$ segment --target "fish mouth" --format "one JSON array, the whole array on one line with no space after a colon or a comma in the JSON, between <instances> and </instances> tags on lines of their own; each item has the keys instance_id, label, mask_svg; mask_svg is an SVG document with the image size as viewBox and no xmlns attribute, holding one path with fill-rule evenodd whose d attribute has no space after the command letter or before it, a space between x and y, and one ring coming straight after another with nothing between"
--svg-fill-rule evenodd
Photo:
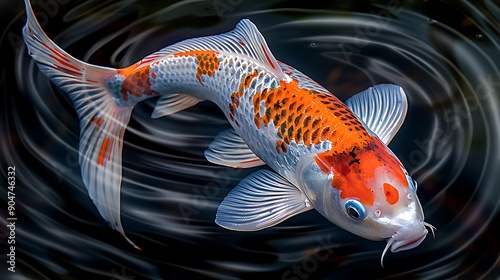
<instances>
[{"instance_id":1,"label":"fish mouth","mask_svg":"<svg viewBox=\"0 0 500 280\"><path fill-rule=\"evenodd\" d=\"M401 251L408 250L412 249L416 247L426 238L427 232L427 230L422 236L412 241L408 242L404 240L392 242L392 244L390 247L391 252L396 253Z\"/></svg>"},{"instance_id":2,"label":"fish mouth","mask_svg":"<svg viewBox=\"0 0 500 280\"><path fill-rule=\"evenodd\" d=\"M427 235L427 231L425 231L425 233L421 236L420 237L409 242L405 240L396 240L399 236L395 234L387 239L387 245L385 245L385 248L383 253L382 251L382 256L380 259L380 264L383 268L384 266L384 257L388 250L391 249L391 252L395 253L406 250L412 249L416 247L421 243L422 243Z\"/></svg>"},{"instance_id":3,"label":"fish mouth","mask_svg":"<svg viewBox=\"0 0 500 280\"><path fill-rule=\"evenodd\" d=\"M424 230L421 235L417 238L416 239L412 239L408 242L406 238L402 237L396 233L390 237L386 239L387 243L385 248L382 254L381 261L382 268L383 267L384 267L383 263L383 259L389 248L391 252L395 253L406 250L412 249L418 246L426 238L428 231L428 230L424 228ZM434 230L433 233L434 235Z\"/></svg>"}]
</instances>

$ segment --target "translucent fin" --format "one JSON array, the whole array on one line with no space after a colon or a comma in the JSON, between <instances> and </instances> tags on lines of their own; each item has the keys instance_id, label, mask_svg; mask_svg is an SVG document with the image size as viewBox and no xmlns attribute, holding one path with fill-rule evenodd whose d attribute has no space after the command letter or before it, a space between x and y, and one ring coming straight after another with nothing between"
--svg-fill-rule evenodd
<instances>
[{"instance_id":1,"label":"translucent fin","mask_svg":"<svg viewBox=\"0 0 500 280\"><path fill-rule=\"evenodd\" d=\"M403 89L399 86L391 84L381 84L369 88L349 98L345 103L368 127L372 131L378 136L383 143L389 144L399 130L403 123L407 113L408 105L406 95Z\"/></svg>"},{"instance_id":2,"label":"translucent fin","mask_svg":"<svg viewBox=\"0 0 500 280\"><path fill-rule=\"evenodd\" d=\"M81 107L76 109L80 114L81 132L79 150L79 161L81 168L83 181L88 191L90 196L103 218L110 223L111 227L117 230L133 245L138 248L135 244L126 237L121 223L120 214L120 195L122 176L122 159L123 137L127 125L132 111L131 107L124 108L116 106L112 100L103 96L109 93L103 93L93 104L95 109L82 112ZM86 102L82 102L84 107Z\"/></svg>"},{"instance_id":3,"label":"translucent fin","mask_svg":"<svg viewBox=\"0 0 500 280\"><path fill-rule=\"evenodd\" d=\"M101 215L113 228L117 230L133 245L138 248L135 244L126 237L120 219L120 192L122 176L122 158L123 136L133 108L132 106L120 106L115 103L111 92L104 82L105 78L117 74L115 69L96 66L77 60L68 54L49 39L38 24L28 1L26 0L27 23L23 30L23 34L29 53L37 64L41 72L47 76L52 82L68 94L73 103L80 121L80 129L79 160L84 184Z\"/></svg>"},{"instance_id":4,"label":"translucent fin","mask_svg":"<svg viewBox=\"0 0 500 280\"><path fill-rule=\"evenodd\" d=\"M253 173L241 181L225 198L218 209L215 222L222 227L232 230L239 231L255 231L274 226L291 217L312 209L312 208L305 196L295 186L279 175L269 170L260 170Z\"/></svg>"},{"instance_id":5,"label":"translucent fin","mask_svg":"<svg viewBox=\"0 0 500 280\"><path fill-rule=\"evenodd\" d=\"M258 156L254 154L240 136L236 132L234 129L228 129L218 134L205 152L205 156L209 162L225 166L237 168L250 168L265 165L265 164Z\"/></svg>"},{"instance_id":6,"label":"translucent fin","mask_svg":"<svg viewBox=\"0 0 500 280\"><path fill-rule=\"evenodd\" d=\"M170 115L175 113L189 108L204 100L202 100L197 98L186 94L172 94L166 95L161 96L156 105L151 117L154 118L158 118Z\"/></svg>"},{"instance_id":7,"label":"translucent fin","mask_svg":"<svg viewBox=\"0 0 500 280\"><path fill-rule=\"evenodd\" d=\"M245 57L258 63L269 69L279 79L285 79L286 77L274 56L270 50L265 39L254 24L249 19L242 19L232 31L218 35L189 39L183 41L167 47L158 52L158 57L164 57L170 55L195 50L212 50L221 53L227 53L237 57Z\"/></svg>"}]
</instances>

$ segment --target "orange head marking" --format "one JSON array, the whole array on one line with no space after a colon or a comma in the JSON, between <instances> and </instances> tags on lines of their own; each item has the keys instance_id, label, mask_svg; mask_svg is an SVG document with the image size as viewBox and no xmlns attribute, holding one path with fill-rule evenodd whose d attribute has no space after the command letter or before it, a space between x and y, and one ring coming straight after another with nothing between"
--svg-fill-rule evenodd
<instances>
[{"instance_id":1,"label":"orange head marking","mask_svg":"<svg viewBox=\"0 0 500 280\"><path fill-rule=\"evenodd\" d=\"M384 193L386 201L390 204L394 204L398 202L399 198L399 193L397 189L395 187L388 183L384 183L383 185Z\"/></svg>"},{"instance_id":2,"label":"orange head marking","mask_svg":"<svg viewBox=\"0 0 500 280\"><path fill-rule=\"evenodd\" d=\"M375 176L388 176L392 179L399 185L407 187L408 185L406 177L401 168L401 164L389 153L384 145L378 138L371 136L368 143L362 142L353 146L351 150L335 151L333 145L332 150L317 155L315 160L319 167L326 173L334 172L334 178L331 183L333 188L340 190L340 197L343 199L352 197L358 199L362 203L369 206L374 205L376 189L383 186L374 184L377 181ZM395 204L399 198L399 191L393 186L387 183L383 185L385 198L388 203Z\"/></svg>"}]
</instances>

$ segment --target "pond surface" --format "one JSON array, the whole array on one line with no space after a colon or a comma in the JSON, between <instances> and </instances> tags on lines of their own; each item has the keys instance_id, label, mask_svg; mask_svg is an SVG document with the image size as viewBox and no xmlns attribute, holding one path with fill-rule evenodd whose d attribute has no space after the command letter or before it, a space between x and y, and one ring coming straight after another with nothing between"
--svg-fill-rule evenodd
<instances>
[{"instance_id":1,"label":"pond surface","mask_svg":"<svg viewBox=\"0 0 500 280\"><path fill-rule=\"evenodd\" d=\"M261 276L270 279L443 279L447 278L490 279L500 277L500 215L500 172L500 7L496 1L477 1L477 5L459 1L341 1L272 1L228 0L202 1L53 1L33 6L47 34L72 55L90 63L113 67L126 67L158 49L184 39L221 33L232 29L241 18L250 18L261 31L276 58L293 66L317 81L343 100L375 84L390 83L402 86L408 95L409 109L406 121L390 146L419 185L418 192L428 222L438 227L435 238L430 235L415 249L385 256L385 268L380 267L380 257L386 243L369 241L337 228L315 211L304 213L274 227L257 232L232 232L219 227L214 222L217 207L228 192L243 178L258 169L233 169L209 164L202 153L220 131L230 126L217 106L206 102L174 115L159 119L149 118L156 100L149 100L136 106L126 133L123 155L122 220L127 235L141 247L141 251L134 249L101 218L83 185L77 160L79 125L71 101L42 75L27 54L20 37L25 15L21 1L0 4L4 29L1 44L3 60L1 82L0 162L2 175L1 209L8 204L7 173L9 165L16 167L16 273L9 273L2 263L1 279L256 279ZM2 256L8 252L4 242L9 234L8 228L1 226ZM1 210L2 219L6 220L7 212Z\"/></svg>"}]
</instances>

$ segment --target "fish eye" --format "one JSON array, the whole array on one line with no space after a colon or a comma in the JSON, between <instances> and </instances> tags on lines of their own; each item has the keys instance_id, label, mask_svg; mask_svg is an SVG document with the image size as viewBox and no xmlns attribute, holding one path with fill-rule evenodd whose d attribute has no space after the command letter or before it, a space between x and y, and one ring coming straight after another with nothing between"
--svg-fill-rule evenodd
<instances>
[{"instance_id":1,"label":"fish eye","mask_svg":"<svg viewBox=\"0 0 500 280\"><path fill-rule=\"evenodd\" d=\"M410 187L413 191L416 191L417 189L418 184L417 184L416 180L415 180L409 176L407 174L406 178L407 176L407 180Z\"/></svg>"},{"instance_id":2,"label":"fish eye","mask_svg":"<svg viewBox=\"0 0 500 280\"><path fill-rule=\"evenodd\" d=\"M352 219L359 220L363 220L366 218L366 214L364 206L358 201L356 200L350 199L352 200L348 200L345 204L345 208L347 213Z\"/></svg>"}]
</instances>

